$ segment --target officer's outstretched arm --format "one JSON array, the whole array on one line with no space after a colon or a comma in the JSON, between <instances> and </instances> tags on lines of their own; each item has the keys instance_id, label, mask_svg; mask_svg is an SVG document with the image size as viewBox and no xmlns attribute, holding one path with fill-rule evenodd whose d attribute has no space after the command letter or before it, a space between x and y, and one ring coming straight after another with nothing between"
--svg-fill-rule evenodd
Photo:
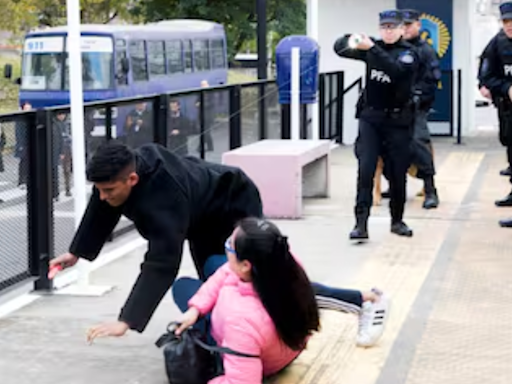
<instances>
[{"instance_id":1,"label":"officer's outstretched arm","mask_svg":"<svg viewBox=\"0 0 512 384\"><path fill-rule=\"evenodd\" d=\"M391 78L398 79L405 76L409 76L417 70L419 64L419 60L416 51L412 50L405 51L396 59L379 46L376 43L372 48L368 50L368 58L375 62L377 62L382 65L383 69Z\"/></svg>"},{"instance_id":2,"label":"officer's outstretched arm","mask_svg":"<svg viewBox=\"0 0 512 384\"><path fill-rule=\"evenodd\" d=\"M367 55L367 51L358 50L349 46L348 42L351 35L348 34L336 40L334 46L334 50L337 55L341 57L346 58L364 61L366 62Z\"/></svg>"}]
</instances>

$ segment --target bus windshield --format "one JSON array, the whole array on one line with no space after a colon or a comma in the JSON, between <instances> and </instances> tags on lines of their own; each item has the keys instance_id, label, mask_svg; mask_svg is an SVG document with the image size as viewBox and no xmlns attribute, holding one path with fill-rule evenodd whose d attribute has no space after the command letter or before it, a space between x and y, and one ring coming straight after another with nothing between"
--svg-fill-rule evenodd
<instances>
[{"instance_id":1,"label":"bus windshield","mask_svg":"<svg viewBox=\"0 0 512 384\"><path fill-rule=\"evenodd\" d=\"M38 91L59 90L69 90L69 72L68 53L63 51L64 41L63 36L30 38L26 40L23 57L22 78L21 89L26 90ZM111 38L96 36L82 36L82 62L83 90L104 90L113 88L113 43Z\"/></svg>"}]
</instances>

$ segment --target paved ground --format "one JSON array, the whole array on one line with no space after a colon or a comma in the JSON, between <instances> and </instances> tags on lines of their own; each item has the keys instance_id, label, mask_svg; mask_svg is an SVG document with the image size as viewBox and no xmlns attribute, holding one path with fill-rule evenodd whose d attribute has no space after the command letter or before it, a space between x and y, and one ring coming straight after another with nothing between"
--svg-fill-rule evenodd
<instances>
[{"instance_id":1,"label":"paved ground","mask_svg":"<svg viewBox=\"0 0 512 384\"><path fill-rule=\"evenodd\" d=\"M357 323L355 316L323 312L323 329L293 366L277 379L278 384L367 384L510 383L512 350L508 344L512 336L509 325L512 280L510 276L512 231L497 227L497 220L512 214L512 209L494 207L493 201L510 191L510 184L497 173L504 166L505 156L493 132L466 140L466 145L455 146L452 139L436 140L437 184L442 203L438 210L427 212L421 209L421 201L413 197L422 185L410 178L406 221L416 231L413 239L400 239L389 233L389 219L386 205L375 207L370 222L371 242L363 246L349 244L347 236L353 225L352 217L356 168L351 146L334 150L332 165L332 195L330 199L306 201L306 218L295 221L278 221L279 225L290 238L295 252L303 261L311 278L328 284L366 289L377 285L393 297L393 308L386 332L378 346L367 350L355 348L354 339ZM122 339L101 341L90 347L85 342L86 328L98 322L115 318L138 272L144 249L140 249L92 274L92 283L115 285L115 290L100 298L47 296L0 320L0 384L64 383L83 384L93 381L99 384L162 384L166 382L161 353L153 344L169 320L176 319L178 312L169 296L165 298L144 334L130 334ZM193 275L193 268L187 252L180 275Z\"/></svg>"}]
</instances>

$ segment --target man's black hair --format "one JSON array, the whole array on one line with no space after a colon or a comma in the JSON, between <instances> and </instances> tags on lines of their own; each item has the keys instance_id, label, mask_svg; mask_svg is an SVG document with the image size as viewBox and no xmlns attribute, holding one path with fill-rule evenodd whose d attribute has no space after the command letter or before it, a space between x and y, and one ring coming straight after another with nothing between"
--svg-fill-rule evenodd
<instances>
[{"instance_id":1,"label":"man's black hair","mask_svg":"<svg viewBox=\"0 0 512 384\"><path fill-rule=\"evenodd\" d=\"M132 168L135 170L135 156L133 151L127 146L121 143L114 141L101 146L97 149L87 165L86 174L87 179L91 182L107 182L116 181L127 169Z\"/></svg>"}]
</instances>

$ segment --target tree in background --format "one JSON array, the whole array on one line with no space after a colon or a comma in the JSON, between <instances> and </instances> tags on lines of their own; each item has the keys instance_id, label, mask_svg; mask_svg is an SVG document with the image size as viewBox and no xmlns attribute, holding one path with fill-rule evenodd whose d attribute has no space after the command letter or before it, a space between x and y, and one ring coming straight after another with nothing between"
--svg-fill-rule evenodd
<instances>
[{"instance_id":1,"label":"tree in background","mask_svg":"<svg viewBox=\"0 0 512 384\"><path fill-rule=\"evenodd\" d=\"M32 0L0 0L0 9L3 9L0 13L0 30L11 32L14 36L18 36L24 33L28 29L37 24L37 15L38 9L36 1Z\"/></svg>"},{"instance_id":2,"label":"tree in background","mask_svg":"<svg viewBox=\"0 0 512 384\"><path fill-rule=\"evenodd\" d=\"M64 25L66 22L66 0L0 0L0 8L2 11L0 14L0 30L12 32L14 37L21 37L29 30L38 26L53 26ZM118 17L129 21L131 20L130 5L134 2L130 0L81 0L81 15L82 23L96 23L100 24L107 23Z\"/></svg>"},{"instance_id":3,"label":"tree in background","mask_svg":"<svg viewBox=\"0 0 512 384\"><path fill-rule=\"evenodd\" d=\"M82 23L103 24L109 23L114 19L118 17L125 20L130 21L130 5L134 2L130 0L80 0L81 8L81 19ZM49 26L62 25L66 23L66 0L32 0L38 3L39 13L39 24Z\"/></svg>"},{"instance_id":4,"label":"tree in background","mask_svg":"<svg viewBox=\"0 0 512 384\"><path fill-rule=\"evenodd\" d=\"M190 18L211 20L224 25L228 38L228 51L231 58L240 51L245 43L256 39L256 0L96 0L81 0L82 23L107 23L117 18L130 22L150 22L180 18ZM20 37L28 30L37 26L54 26L66 24L66 0L0 0L0 6L3 11L0 15L0 30L6 30L12 32L15 36ZM282 37L292 34L305 34L306 14L306 5L304 0L268 0L267 10L269 30L274 31L274 46Z\"/></svg>"},{"instance_id":5,"label":"tree in background","mask_svg":"<svg viewBox=\"0 0 512 384\"><path fill-rule=\"evenodd\" d=\"M257 0L147 0L136 2L131 11L132 15L146 22L150 22L178 18L187 18L211 20L219 23L225 26L228 42L228 53L231 58L242 49L245 43L256 40L256 23L257 19L256 8ZM278 40L274 43L274 48L280 38L290 34L305 34L306 16L306 5L304 0L267 0L267 20L270 29L277 33Z\"/></svg>"}]
</instances>

